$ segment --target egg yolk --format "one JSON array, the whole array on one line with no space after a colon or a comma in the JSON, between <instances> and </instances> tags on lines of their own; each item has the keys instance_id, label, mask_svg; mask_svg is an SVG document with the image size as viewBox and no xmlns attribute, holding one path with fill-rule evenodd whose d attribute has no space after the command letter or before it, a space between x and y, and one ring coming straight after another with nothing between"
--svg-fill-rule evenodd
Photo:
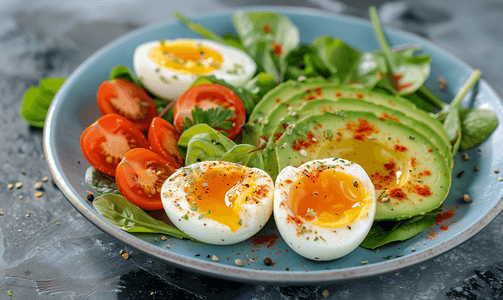
<instances>
[{"instance_id":1,"label":"egg yolk","mask_svg":"<svg viewBox=\"0 0 503 300\"><path fill-rule=\"evenodd\" d=\"M294 184L291 188L288 202L293 212L314 224L323 227L341 227L349 224L359 217L365 217L372 204L372 196L365 188L361 182L350 175L334 169L327 169L313 172L304 171L301 176Z\"/></svg>"},{"instance_id":2,"label":"egg yolk","mask_svg":"<svg viewBox=\"0 0 503 300\"><path fill-rule=\"evenodd\" d=\"M412 163L410 157L385 145L376 141L367 139L363 141L354 139L336 141L335 143L329 143L323 147L319 153L322 158L331 157L337 157L349 160L358 164L363 168L371 179L374 185L376 190L393 189L407 182L409 173Z\"/></svg>"},{"instance_id":3,"label":"egg yolk","mask_svg":"<svg viewBox=\"0 0 503 300\"><path fill-rule=\"evenodd\" d=\"M151 49L149 56L155 63L163 67L185 74L205 74L220 68L223 61L222 55L214 49L191 40L175 40L177 41L168 42L160 41L159 45Z\"/></svg>"},{"instance_id":4,"label":"egg yolk","mask_svg":"<svg viewBox=\"0 0 503 300\"><path fill-rule=\"evenodd\" d=\"M203 173L197 172L189 179L185 189L186 198L193 210L197 210L203 217L212 219L220 223L228 226L233 233L240 227L242 222L239 215L241 208L241 203L245 201L250 191L250 176L246 173L245 169L237 166L233 167L226 166L212 168Z\"/></svg>"}]
</instances>

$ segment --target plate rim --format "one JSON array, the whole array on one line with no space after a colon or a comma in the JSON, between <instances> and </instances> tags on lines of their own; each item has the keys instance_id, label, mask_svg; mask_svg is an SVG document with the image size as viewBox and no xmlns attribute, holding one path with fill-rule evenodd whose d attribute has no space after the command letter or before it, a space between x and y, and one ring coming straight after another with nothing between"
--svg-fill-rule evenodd
<instances>
[{"instance_id":1,"label":"plate rim","mask_svg":"<svg viewBox=\"0 0 503 300\"><path fill-rule=\"evenodd\" d=\"M182 255L163 250L136 237L122 230L103 218L95 211L88 209L77 195L72 192L70 186L66 184L57 166L55 152L51 144L51 127L54 122L56 105L51 105L48 112L44 127L43 138L43 147L47 163L54 180L67 199L78 212L94 225L114 238L147 255L180 268L208 276L234 281L281 285L308 285L323 284L368 278L404 269L421 263L434 258L451 250L472 238L483 229L499 215L503 209L503 197L499 199L492 209L481 219L455 236L429 249L391 260L365 265L333 270L301 271L274 271L251 269L245 269L238 267L203 261ZM322 15L329 18L340 19L361 24L371 24L368 19L336 13L329 13L315 8L276 6L245 6L226 9L218 9L190 17L197 22L205 18L226 15L242 10L253 11L262 11L267 10L282 13L292 13L308 15ZM137 35L177 23L177 19L166 22L145 25L115 39L95 52L78 66L67 79L54 98L52 104L60 102L70 85L88 64L116 45ZM475 70L472 66L456 56L417 34L390 27L386 27L383 31L411 37L428 46L442 52L446 53L468 70ZM498 89L483 77L482 81L499 97L499 101L503 104L503 98Z\"/></svg>"}]
</instances>

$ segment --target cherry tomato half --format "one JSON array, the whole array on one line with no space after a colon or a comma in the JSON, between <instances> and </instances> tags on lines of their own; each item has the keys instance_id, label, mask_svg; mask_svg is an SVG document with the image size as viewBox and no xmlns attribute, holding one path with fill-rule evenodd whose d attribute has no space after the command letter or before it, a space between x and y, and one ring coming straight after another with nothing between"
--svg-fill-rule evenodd
<instances>
[{"instance_id":1,"label":"cherry tomato half","mask_svg":"<svg viewBox=\"0 0 503 300\"><path fill-rule=\"evenodd\" d=\"M151 146L151 150L158 154L162 156L171 163L173 167L177 169L184 166L184 158L179 152L177 147L177 143L180 137L180 136L173 125L161 118L155 117L152 121L148 133L148 140Z\"/></svg>"},{"instance_id":2,"label":"cherry tomato half","mask_svg":"<svg viewBox=\"0 0 503 300\"><path fill-rule=\"evenodd\" d=\"M147 210L158 210L163 208L161 197L161 188L164 182L175 170L166 159L150 150L138 148L131 150L125 154L123 159L117 167L116 172L116 181L119 191L128 201L142 209Z\"/></svg>"},{"instance_id":3,"label":"cherry tomato half","mask_svg":"<svg viewBox=\"0 0 503 300\"><path fill-rule=\"evenodd\" d=\"M109 175L114 176L116 168L122 159L125 153L134 148L149 148L149 143L145 137L134 125L134 124L123 117L116 114L107 114L99 119L84 130L81 136L80 142L82 151L89 163L101 172Z\"/></svg>"},{"instance_id":4,"label":"cherry tomato half","mask_svg":"<svg viewBox=\"0 0 503 300\"><path fill-rule=\"evenodd\" d=\"M150 96L139 86L125 79L115 79L113 80L103 82L100 86L97 93L98 105L101 113L104 115L112 113L118 114L133 122L140 131L146 131L149 127L152 120L157 114L156 106Z\"/></svg>"},{"instance_id":5,"label":"cherry tomato half","mask_svg":"<svg viewBox=\"0 0 503 300\"><path fill-rule=\"evenodd\" d=\"M192 120L191 112L194 108L196 106L204 110L212 108L223 107L232 111L234 111L234 115L229 120L232 124L232 128L226 131L230 139L234 138L240 131L245 122L246 116L246 111L239 97L232 91L226 87L218 84L201 84L190 88L183 94L178 99L175 105L174 112L174 123L179 133L183 130L182 126L185 122L185 118L187 117Z\"/></svg>"}]
</instances>

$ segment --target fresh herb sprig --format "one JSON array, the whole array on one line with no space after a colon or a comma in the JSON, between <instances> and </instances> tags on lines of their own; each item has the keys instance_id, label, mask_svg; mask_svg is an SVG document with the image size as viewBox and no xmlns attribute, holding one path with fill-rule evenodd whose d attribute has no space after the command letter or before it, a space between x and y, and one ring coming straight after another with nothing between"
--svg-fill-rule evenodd
<instances>
[{"instance_id":1,"label":"fresh herb sprig","mask_svg":"<svg viewBox=\"0 0 503 300\"><path fill-rule=\"evenodd\" d=\"M229 120L234 114L234 112L230 110L223 107L212 108L205 110L196 106L191 112L192 120L186 117L182 126L183 130L184 131L195 125L202 124L206 124L213 128L216 128L225 130L229 130L232 128L232 124Z\"/></svg>"}]
</instances>

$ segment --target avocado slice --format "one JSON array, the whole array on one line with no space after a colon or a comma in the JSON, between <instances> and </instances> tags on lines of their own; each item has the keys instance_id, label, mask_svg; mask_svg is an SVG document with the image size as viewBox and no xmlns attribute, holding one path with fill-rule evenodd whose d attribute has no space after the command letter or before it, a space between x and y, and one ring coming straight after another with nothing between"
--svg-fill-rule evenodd
<instances>
[{"instance_id":1,"label":"avocado slice","mask_svg":"<svg viewBox=\"0 0 503 300\"><path fill-rule=\"evenodd\" d=\"M371 102L378 105L390 108L403 113L410 118L420 121L431 127L444 142L449 151L453 150L450 140L441 123L437 120L429 116L429 114L419 109L411 102L403 98L373 91L368 89L360 89L349 87L339 87L334 84L329 84L322 80L313 79L301 83L290 81L279 85L264 96L262 100L258 103L249 119L249 121L245 127L246 129L245 141L253 145L258 145L261 137L267 140L268 136L262 134L263 127L275 127L281 118L297 109L307 102L318 99L328 99L335 100L339 98L353 98ZM438 145L439 148L444 145Z\"/></svg>"},{"instance_id":2,"label":"avocado slice","mask_svg":"<svg viewBox=\"0 0 503 300\"><path fill-rule=\"evenodd\" d=\"M253 145L259 145L260 136L259 134L262 123L267 122L270 112L280 103L295 96L299 96L304 94L306 90L313 89L320 86L335 87L335 84L327 84L327 82L321 79L315 78L310 78L302 82L290 80L280 84L268 92L263 97L257 104L250 115L247 123L243 128L245 132L245 135L242 142Z\"/></svg>"},{"instance_id":3,"label":"avocado slice","mask_svg":"<svg viewBox=\"0 0 503 300\"><path fill-rule=\"evenodd\" d=\"M333 157L343 158L360 164L366 171L374 183L378 200L375 220L400 220L427 213L439 207L447 196L451 183L451 170L446 161L432 142L417 131L401 123L387 119L380 120L374 113L354 111L341 111L336 113L327 112L307 117L289 126L283 135L276 140L275 147L279 170L287 166L298 166L309 161Z\"/></svg>"},{"instance_id":4,"label":"avocado slice","mask_svg":"<svg viewBox=\"0 0 503 300\"><path fill-rule=\"evenodd\" d=\"M284 132L288 125L294 123L298 120L309 116L321 114L326 111L336 112L341 110L371 112L380 118L389 119L393 121L399 122L411 128L413 128L424 136L429 138L438 149L447 162L450 169L452 169L453 160L452 153L439 135L429 126L423 122L412 119L403 113L387 107L377 105L367 101L356 99L346 99L340 98L335 100L325 99L306 102L297 110L290 111L288 115L285 110L276 109L271 115L270 119L276 126L263 125L261 129L260 135L267 136L272 136L273 142ZM274 179L277 174L276 169L269 165L276 163L274 160L274 143L268 143L267 150L262 153L270 167L267 171Z\"/></svg>"}]
</instances>

